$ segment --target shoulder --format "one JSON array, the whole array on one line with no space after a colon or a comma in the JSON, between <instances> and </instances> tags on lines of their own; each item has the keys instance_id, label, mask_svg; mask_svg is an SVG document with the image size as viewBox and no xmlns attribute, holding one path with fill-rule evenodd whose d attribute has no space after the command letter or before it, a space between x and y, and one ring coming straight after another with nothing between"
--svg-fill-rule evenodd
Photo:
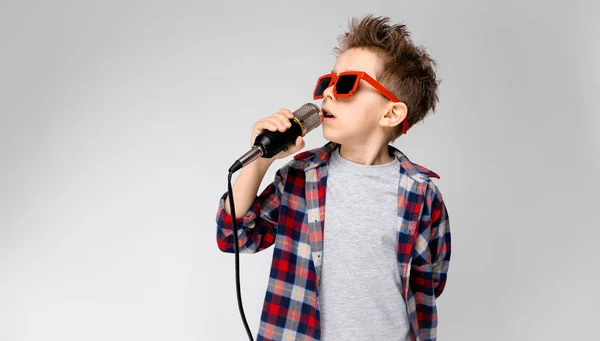
<instances>
[{"instance_id":1,"label":"shoulder","mask_svg":"<svg viewBox=\"0 0 600 341\"><path fill-rule=\"evenodd\" d=\"M437 173L431 170L420 165L416 164L413 163L413 164L420 174L429 178L438 178L439 180L440 176Z\"/></svg>"},{"instance_id":2,"label":"shoulder","mask_svg":"<svg viewBox=\"0 0 600 341\"><path fill-rule=\"evenodd\" d=\"M432 181L430 180L427 185L426 192L424 197L427 210L429 217L428 217L431 221L436 222L441 217L447 217L446 204L442 194L439 187Z\"/></svg>"},{"instance_id":3,"label":"shoulder","mask_svg":"<svg viewBox=\"0 0 600 341\"><path fill-rule=\"evenodd\" d=\"M423 166L412 161L401 151L397 148L392 145L388 145L390 155L394 155L398 159L405 174L409 176L419 183L430 182L432 178L440 178L440 176L435 172Z\"/></svg>"},{"instance_id":4,"label":"shoulder","mask_svg":"<svg viewBox=\"0 0 600 341\"><path fill-rule=\"evenodd\" d=\"M340 145L336 143L330 141L319 147L304 151L299 153L294 156L294 160L302 161L306 162L314 160L323 161L321 160L327 159L331 152Z\"/></svg>"},{"instance_id":5,"label":"shoulder","mask_svg":"<svg viewBox=\"0 0 600 341\"><path fill-rule=\"evenodd\" d=\"M317 148L316 148L301 152L295 155L294 156L290 163L299 163L297 164L305 163L309 161L315 157L318 152L323 148L321 147Z\"/></svg>"},{"instance_id":6,"label":"shoulder","mask_svg":"<svg viewBox=\"0 0 600 341\"><path fill-rule=\"evenodd\" d=\"M331 153L338 145L333 142L329 142L324 145L320 147L304 151L294 155L293 159L285 165L291 168L306 170L317 167L327 162Z\"/></svg>"}]
</instances>

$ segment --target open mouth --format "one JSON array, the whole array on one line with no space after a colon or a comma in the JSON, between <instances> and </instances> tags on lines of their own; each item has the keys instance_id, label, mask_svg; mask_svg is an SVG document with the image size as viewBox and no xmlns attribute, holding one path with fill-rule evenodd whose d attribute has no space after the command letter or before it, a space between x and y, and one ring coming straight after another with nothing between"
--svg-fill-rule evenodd
<instances>
[{"instance_id":1,"label":"open mouth","mask_svg":"<svg viewBox=\"0 0 600 341\"><path fill-rule=\"evenodd\" d=\"M330 118L329 119L335 118L335 116L329 112L325 110L323 110L323 115L324 119Z\"/></svg>"}]
</instances>

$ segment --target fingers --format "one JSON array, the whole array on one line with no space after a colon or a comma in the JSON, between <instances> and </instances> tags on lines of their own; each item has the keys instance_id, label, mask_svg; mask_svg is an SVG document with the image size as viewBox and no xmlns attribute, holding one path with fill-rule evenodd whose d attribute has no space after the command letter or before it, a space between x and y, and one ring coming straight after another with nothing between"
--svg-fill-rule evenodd
<instances>
[{"instance_id":1,"label":"fingers","mask_svg":"<svg viewBox=\"0 0 600 341\"><path fill-rule=\"evenodd\" d=\"M266 130L275 131L279 130L279 131L283 132L291 127L290 119L293 119L293 114L287 109L280 109L278 112L268 117L264 118L260 120L255 124L255 128L261 130Z\"/></svg>"},{"instance_id":2,"label":"fingers","mask_svg":"<svg viewBox=\"0 0 600 341\"><path fill-rule=\"evenodd\" d=\"M257 127L260 131L259 133L265 130L276 131L278 130L278 126L276 122L273 122L272 118L268 117L260 120L257 123Z\"/></svg>"},{"instance_id":3,"label":"fingers","mask_svg":"<svg viewBox=\"0 0 600 341\"><path fill-rule=\"evenodd\" d=\"M291 126L290 120L293 116L291 112L289 110L285 109L281 109L278 112L270 117L274 124L276 124L279 130L279 131L283 132L290 128Z\"/></svg>"},{"instance_id":4,"label":"fingers","mask_svg":"<svg viewBox=\"0 0 600 341\"><path fill-rule=\"evenodd\" d=\"M278 112L288 119L288 120L293 118L293 114L290 110L285 108L281 108Z\"/></svg>"},{"instance_id":5,"label":"fingers","mask_svg":"<svg viewBox=\"0 0 600 341\"><path fill-rule=\"evenodd\" d=\"M277 131L284 132L292 126L290 120L294 119L293 113L288 109L282 108L274 114L270 116L261 119L255 123L252 130L251 140L251 146L255 138L260 134L267 130L274 132ZM292 148L293 149L303 148L303 142L296 141L295 146L290 147L286 153L291 152ZM299 141L302 141L301 136Z\"/></svg>"}]
</instances>

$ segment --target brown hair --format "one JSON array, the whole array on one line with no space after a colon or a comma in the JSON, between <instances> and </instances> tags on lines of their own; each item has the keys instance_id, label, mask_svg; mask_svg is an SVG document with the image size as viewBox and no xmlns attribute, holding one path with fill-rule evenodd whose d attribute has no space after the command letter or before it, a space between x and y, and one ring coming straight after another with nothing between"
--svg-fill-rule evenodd
<instances>
[{"instance_id":1,"label":"brown hair","mask_svg":"<svg viewBox=\"0 0 600 341\"><path fill-rule=\"evenodd\" d=\"M440 81L436 80L436 75L434 69L436 62L428 54L423 47L414 45L410 37L410 33L404 24L389 25L389 17L375 17L368 15L362 18L352 18L349 24L349 32L346 32L338 37L339 46L334 48L334 52L338 55L352 48L365 48L378 54L383 62L381 72L374 77L398 98L408 106L407 116L409 128L426 117L429 111L434 112L438 98L437 91ZM394 141L402 133L402 123L395 127L389 141Z\"/></svg>"}]
</instances>

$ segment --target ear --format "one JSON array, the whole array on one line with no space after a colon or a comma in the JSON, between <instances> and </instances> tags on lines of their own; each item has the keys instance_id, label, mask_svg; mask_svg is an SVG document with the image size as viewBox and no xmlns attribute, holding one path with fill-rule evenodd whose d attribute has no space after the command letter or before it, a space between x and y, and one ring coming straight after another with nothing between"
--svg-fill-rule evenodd
<instances>
[{"instance_id":1,"label":"ear","mask_svg":"<svg viewBox=\"0 0 600 341\"><path fill-rule=\"evenodd\" d=\"M396 103L391 103L386 107L386 111L380 120L380 124L385 127L394 127L402 123L407 117L408 108L405 103L401 102L394 102Z\"/></svg>"}]
</instances>

